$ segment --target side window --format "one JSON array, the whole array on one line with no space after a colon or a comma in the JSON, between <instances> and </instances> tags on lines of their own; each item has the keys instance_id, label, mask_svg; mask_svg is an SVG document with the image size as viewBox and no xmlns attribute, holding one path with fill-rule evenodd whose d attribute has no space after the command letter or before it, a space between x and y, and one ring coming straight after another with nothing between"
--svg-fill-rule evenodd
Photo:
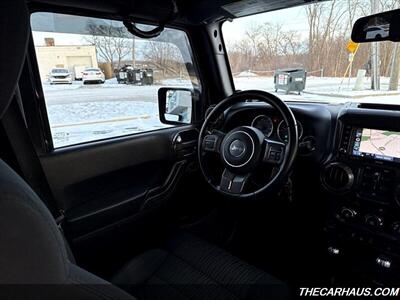
<instances>
[{"instance_id":1,"label":"side window","mask_svg":"<svg viewBox=\"0 0 400 300\"><path fill-rule=\"evenodd\" d=\"M103 19L51 13L34 13L31 17L31 25L40 75L45 99L54 148L138 133L162 129L171 126L163 124L159 121L158 98L158 90L162 87L174 87L195 90L200 89L193 62L189 43L185 32L176 29L166 28L159 37L151 39L141 39L133 36L127 31L122 22ZM149 25L140 25L142 29L150 29Z\"/></svg>"}]
</instances>

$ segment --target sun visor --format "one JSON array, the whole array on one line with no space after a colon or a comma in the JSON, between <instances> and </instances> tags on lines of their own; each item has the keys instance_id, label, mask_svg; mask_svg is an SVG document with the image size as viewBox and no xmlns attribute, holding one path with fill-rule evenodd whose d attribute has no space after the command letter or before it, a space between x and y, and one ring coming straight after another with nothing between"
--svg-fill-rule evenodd
<instances>
[{"instance_id":1,"label":"sun visor","mask_svg":"<svg viewBox=\"0 0 400 300\"><path fill-rule=\"evenodd\" d=\"M285 1L279 0L240 0L221 6L221 8L236 18L271 11L307 4L309 4L311 1L307 0L289 0ZM322 2L320 1L313 1L314 2ZM326 1L328 0L321 0Z\"/></svg>"}]
</instances>

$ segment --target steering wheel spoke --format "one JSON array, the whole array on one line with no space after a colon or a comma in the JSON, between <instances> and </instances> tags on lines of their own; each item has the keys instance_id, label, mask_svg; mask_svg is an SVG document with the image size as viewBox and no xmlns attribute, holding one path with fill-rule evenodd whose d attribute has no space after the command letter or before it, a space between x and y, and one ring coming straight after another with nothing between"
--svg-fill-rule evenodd
<instances>
[{"instance_id":1,"label":"steering wheel spoke","mask_svg":"<svg viewBox=\"0 0 400 300\"><path fill-rule=\"evenodd\" d=\"M225 136L224 132L219 131L215 130L211 132L213 133L204 136L202 144L202 150L206 152L209 152L220 153L220 149L221 143Z\"/></svg>"},{"instance_id":2,"label":"steering wheel spoke","mask_svg":"<svg viewBox=\"0 0 400 300\"><path fill-rule=\"evenodd\" d=\"M250 174L237 174L233 173L227 169L225 169L221 177L219 188L221 191L232 194L241 194L243 191L247 181L250 176Z\"/></svg>"},{"instance_id":3,"label":"steering wheel spoke","mask_svg":"<svg viewBox=\"0 0 400 300\"><path fill-rule=\"evenodd\" d=\"M280 165L283 161L286 149L286 145L284 143L268 139L264 140L265 147L263 159L263 162L268 163L275 165Z\"/></svg>"}]
</instances>

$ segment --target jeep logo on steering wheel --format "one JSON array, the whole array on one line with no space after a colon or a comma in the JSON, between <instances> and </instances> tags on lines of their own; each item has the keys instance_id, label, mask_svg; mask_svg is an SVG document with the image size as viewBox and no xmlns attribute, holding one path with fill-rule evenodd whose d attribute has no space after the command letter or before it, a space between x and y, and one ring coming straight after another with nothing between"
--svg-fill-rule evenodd
<instances>
[{"instance_id":1,"label":"jeep logo on steering wheel","mask_svg":"<svg viewBox=\"0 0 400 300\"><path fill-rule=\"evenodd\" d=\"M238 140L234 140L230 145L229 150L230 154L235 157L239 157L243 155L244 154L246 149L245 145L242 141Z\"/></svg>"}]
</instances>

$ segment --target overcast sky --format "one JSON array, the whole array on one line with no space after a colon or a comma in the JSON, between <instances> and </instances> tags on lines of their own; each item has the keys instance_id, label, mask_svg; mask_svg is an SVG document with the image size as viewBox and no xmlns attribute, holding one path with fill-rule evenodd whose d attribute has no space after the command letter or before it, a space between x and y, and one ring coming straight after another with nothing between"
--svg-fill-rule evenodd
<instances>
[{"instance_id":1,"label":"overcast sky","mask_svg":"<svg viewBox=\"0 0 400 300\"><path fill-rule=\"evenodd\" d=\"M231 22L226 22L223 26L223 32L224 38L227 43L242 39L245 34L247 28L251 27L253 25L259 25L263 24L267 22L273 24L281 24L284 30L294 30L300 33L306 34L308 30L307 15L306 16L305 6L301 6L292 8L264 13L241 18L235 19Z\"/></svg>"}]
</instances>

